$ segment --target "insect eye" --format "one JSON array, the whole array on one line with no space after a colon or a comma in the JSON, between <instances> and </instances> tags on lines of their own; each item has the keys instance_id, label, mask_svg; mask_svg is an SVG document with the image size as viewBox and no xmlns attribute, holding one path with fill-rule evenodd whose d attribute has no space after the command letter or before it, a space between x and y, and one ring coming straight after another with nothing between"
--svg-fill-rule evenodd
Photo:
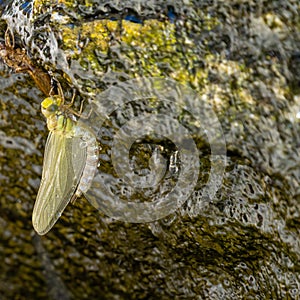
<instances>
[{"instance_id":1,"label":"insect eye","mask_svg":"<svg viewBox=\"0 0 300 300\"><path fill-rule=\"evenodd\" d=\"M62 98L58 96L51 96L46 98L42 101L41 105L43 109L47 109L48 110L51 106L55 105L55 107L59 107L60 106L62 102Z\"/></svg>"},{"instance_id":2,"label":"insect eye","mask_svg":"<svg viewBox=\"0 0 300 300\"><path fill-rule=\"evenodd\" d=\"M47 97L49 98L45 98L42 102L41 104L42 108L46 109L54 103L53 98L54 97Z\"/></svg>"},{"instance_id":3,"label":"insect eye","mask_svg":"<svg viewBox=\"0 0 300 300\"><path fill-rule=\"evenodd\" d=\"M58 105L54 104L50 105L47 109L48 112L54 112L58 111Z\"/></svg>"}]
</instances>

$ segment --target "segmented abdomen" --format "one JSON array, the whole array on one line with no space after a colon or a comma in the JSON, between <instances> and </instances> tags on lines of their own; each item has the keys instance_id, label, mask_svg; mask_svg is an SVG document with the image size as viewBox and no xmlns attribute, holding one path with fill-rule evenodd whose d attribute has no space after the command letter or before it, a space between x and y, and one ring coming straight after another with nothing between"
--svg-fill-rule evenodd
<instances>
[{"instance_id":1,"label":"segmented abdomen","mask_svg":"<svg viewBox=\"0 0 300 300\"><path fill-rule=\"evenodd\" d=\"M86 160L84 168L75 195L77 197L81 196L81 194L87 192L91 185L93 179L97 170L99 150L99 147L96 139L92 132L85 128L81 128L82 131L83 129L82 143L82 147L86 147Z\"/></svg>"}]
</instances>

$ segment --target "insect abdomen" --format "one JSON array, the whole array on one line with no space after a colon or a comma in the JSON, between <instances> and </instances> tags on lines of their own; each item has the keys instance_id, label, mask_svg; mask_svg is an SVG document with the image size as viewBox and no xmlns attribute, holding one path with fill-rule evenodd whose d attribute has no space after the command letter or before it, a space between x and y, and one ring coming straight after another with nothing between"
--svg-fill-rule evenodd
<instances>
[{"instance_id":1,"label":"insect abdomen","mask_svg":"<svg viewBox=\"0 0 300 300\"><path fill-rule=\"evenodd\" d=\"M78 185L77 190L75 194L78 198L81 194L87 192L95 175L97 169L98 161L99 147L97 142L96 139L92 133L86 131L83 137L83 141L84 145L86 148L86 160L85 164L80 181Z\"/></svg>"}]
</instances>

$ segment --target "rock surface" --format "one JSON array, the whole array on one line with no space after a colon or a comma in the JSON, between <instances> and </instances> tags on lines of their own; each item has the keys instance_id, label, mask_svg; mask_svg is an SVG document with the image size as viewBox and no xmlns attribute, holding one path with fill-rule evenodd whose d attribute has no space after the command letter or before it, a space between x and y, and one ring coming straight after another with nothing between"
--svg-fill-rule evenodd
<instances>
[{"instance_id":1,"label":"rock surface","mask_svg":"<svg viewBox=\"0 0 300 300\"><path fill-rule=\"evenodd\" d=\"M208 145L199 136L194 136L201 153L201 171L197 187L191 197L174 213L156 222L136 224L117 221L98 211L83 198L68 207L50 233L42 237L33 232L31 215L40 180L45 143L47 134L46 123L40 112L40 103L44 96L27 74L15 73L4 64L0 63L0 206L0 251L2 259L0 278L0 299L297 299L300 294L299 256L300 250L299 220L300 139L299 134L300 94L299 52L300 46L300 6L298 1L213 1L146 1L92 1L58 1L58 5L36 0L32 7L19 1L8 4L3 13L1 27L3 34L8 23L14 30L17 44L25 48L28 55L37 66L44 69L62 83L67 98L72 98L73 88L77 90L77 109L81 100L88 102L103 91L120 82L140 76L171 78L188 85L210 102L222 126L227 146L227 165L222 186L209 205L201 209L197 205L201 200L201 188L207 180L210 165ZM111 133L106 131L106 139L112 138ZM102 172L112 172L103 166ZM94 30L103 34L94 36Z\"/></svg>"}]
</instances>

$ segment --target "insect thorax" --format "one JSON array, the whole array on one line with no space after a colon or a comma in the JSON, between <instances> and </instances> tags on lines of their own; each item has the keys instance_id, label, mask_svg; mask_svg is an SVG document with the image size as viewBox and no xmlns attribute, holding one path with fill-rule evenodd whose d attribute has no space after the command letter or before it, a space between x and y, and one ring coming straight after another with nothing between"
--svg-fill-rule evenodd
<instances>
[{"instance_id":1,"label":"insect thorax","mask_svg":"<svg viewBox=\"0 0 300 300\"><path fill-rule=\"evenodd\" d=\"M67 137L72 137L74 134L75 121L73 119L73 115L69 113L65 108L63 104L63 98L57 95L53 95L43 100L41 104L41 109L43 114L47 119L47 126L49 131L64 135Z\"/></svg>"},{"instance_id":2,"label":"insect thorax","mask_svg":"<svg viewBox=\"0 0 300 300\"><path fill-rule=\"evenodd\" d=\"M74 135L74 129L76 125L74 121L69 117L67 117L63 114L59 114L57 115L53 115L48 118L47 119L47 126L49 131L54 132L57 134L63 135L67 137L73 137Z\"/></svg>"}]
</instances>

